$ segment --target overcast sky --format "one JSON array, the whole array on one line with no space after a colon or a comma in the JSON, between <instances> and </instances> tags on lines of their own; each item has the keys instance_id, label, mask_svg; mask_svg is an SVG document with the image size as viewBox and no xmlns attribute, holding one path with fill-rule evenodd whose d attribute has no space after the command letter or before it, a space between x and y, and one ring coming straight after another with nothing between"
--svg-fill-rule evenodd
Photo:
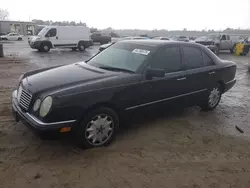
<instances>
[{"instance_id":1,"label":"overcast sky","mask_svg":"<svg viewBox=\"0 0 250 188\"><path fill-rule=\"evenodd\" d=\"M86 22L89 27L105 28L110 27L117 29L166 29L170 30L183 28L199 30L206 29L224 29L228 27L237 28L250 28L250 0L165 0L69 0L42 0L38 1L30 0L3 0L1 3L1 8L7 9L10 14L10 20L19 20L26 21L36 19L59 21L78 21Z\"/></svg>"}]
</instances>

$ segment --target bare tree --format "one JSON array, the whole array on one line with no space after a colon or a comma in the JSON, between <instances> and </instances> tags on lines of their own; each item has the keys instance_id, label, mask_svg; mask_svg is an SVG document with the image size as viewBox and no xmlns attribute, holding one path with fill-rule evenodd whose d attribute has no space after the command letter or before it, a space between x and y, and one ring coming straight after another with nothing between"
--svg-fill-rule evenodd
<instances>
[{"instance_id":1,"label":"bare tree","mask_svg":"<svg viewBox=\"0 0 250 188\"><path fill-rule=\"evenodd\" d=\"M9 13L8 10L4 9L1 9L0 7L0 20L5 20L9 17Z\"/></svg>"}]
</instances>

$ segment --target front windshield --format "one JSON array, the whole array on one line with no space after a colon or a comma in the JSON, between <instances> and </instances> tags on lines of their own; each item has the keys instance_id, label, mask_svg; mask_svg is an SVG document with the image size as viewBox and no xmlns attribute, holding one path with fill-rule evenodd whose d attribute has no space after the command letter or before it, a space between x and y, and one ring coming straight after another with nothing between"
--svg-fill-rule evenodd
<instances>
[{"instance_id":1,"label":"front windshield","mask_svg":"<svg viewBox=\"0 0 250 188\"><path fill-rule=\"evenodd\" d=\"M138 69L143 63L152 50L154 46L141 45L137 44L128 43L120 42L122 43L117 43L111 46L97 55L97 56L88 61L88 64L96 67L103 68L113 68L126 70L132 72L136 72Z\"/></svg>"},{"instance_id":2,"label":"front windshield","mask_svg":"<svg viewBox=\"0 0 250 188\"><path fill-rule=\"evenodd\" d=\"M46 27L42 29L38 34L38 36L45 36L45 35L49 29L50 28L46 28Z\"/></svg>"},{"instance_id":3,"label":"front windshield","mask_svg":"<svg viewBox=\"0 0 250 188\"><path fill-rule=\"evenodd\" d=\"M213 35L208 35L208 39L219 40L221 38L219 37L221 36L217 35L211 34Z\"/></svg>"}]
</instances>

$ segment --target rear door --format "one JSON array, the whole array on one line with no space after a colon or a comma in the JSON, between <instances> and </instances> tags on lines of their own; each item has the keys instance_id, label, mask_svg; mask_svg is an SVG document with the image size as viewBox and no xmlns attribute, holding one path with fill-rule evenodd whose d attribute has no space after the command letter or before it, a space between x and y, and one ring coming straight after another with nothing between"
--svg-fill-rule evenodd
<instances>
[{"instance_id":1,"label":"rear door","mask_svg":"<svg viewBox=\"0 0 250 188\"><path fill-rule=\"evenodd\" d=\"M197 46L190 45L186 44L183 44L181 49L182 49L183 56L184 62L184 74L186 79L186 83L184 87L184 88L186 92L185 101L187 105L191 106L196 104L203 99L206 94L207 90L205 83L207 77L206 76L206 72L204 69L204 63L201 49Z\"/></svg>"}]
</instances>

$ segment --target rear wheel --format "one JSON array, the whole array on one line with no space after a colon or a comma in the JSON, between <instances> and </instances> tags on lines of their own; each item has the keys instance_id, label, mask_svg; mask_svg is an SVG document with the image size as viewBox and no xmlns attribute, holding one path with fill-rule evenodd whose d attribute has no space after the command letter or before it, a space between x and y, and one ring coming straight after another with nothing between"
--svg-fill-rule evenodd
<instances>
[{"instance_id":1,"label":"rear wheel","mask_svg":"<svg viewBox=\"0 0 250 188\"><path fill-rule=\"evenodd\" d=\"M235 44L231 50L230 48L230 53L235 54L236 52L236 46Z\"/></svg>"},{"instance_id":2,"label":"rear wheel","mask_svg":"<svg viewBox=\"0 0 250 188\"><path fill-rule=\"evenodd\" d=\"M18 41L21 41L23 39L20 37L19 36Z\"/></svg>"},{"instance_id":3,"label":"rear wheel","mask_svg":"<svg viewBox=\"0 0 250 188\"><path fill-rule=\"evenodd\" d=\"M217 106L219 103L221 99L222 91L220 84L216 84L216 86L211 89L210 89L208 97L205 101L204 100L201 106L200 104L201 109L207 111L212 110L217 107Z\"/></svg>"},{"instance_id":4,"label":"rear wheel","mask_svg":"<svg viewBox=\"0 0 250 188\"><path fill-rule=\"evenodd\" d=\"M78 50L81 51L85 51L85 45L83 43L79 43L78 46Z\"/></svg>"},{"instance_id":5,"label":"rear wheel","mask_svg":"<svg viewBox=\"0 0 250 188\"><path fill-rule=\"evenodd\" d=\"M115 137L117 131L119 126L119 119L116 113L112 109L104 107L100 107L100 108L95 109L88 113L84 119L80 124L75 132L75 139L77 144L81 147L86 149L89 148L97 147L106 146L112 142Z\"/></svg>"}]
</instances>

